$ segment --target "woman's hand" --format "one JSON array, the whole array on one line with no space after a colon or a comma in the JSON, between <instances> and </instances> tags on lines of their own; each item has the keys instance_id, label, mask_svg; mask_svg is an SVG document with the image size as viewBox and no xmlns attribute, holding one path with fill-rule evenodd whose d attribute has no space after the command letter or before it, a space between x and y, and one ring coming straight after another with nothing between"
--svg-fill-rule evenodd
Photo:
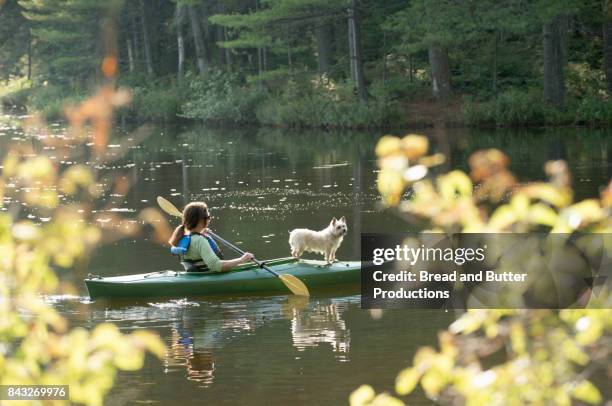
<instances>
[{"instance_id":1,"label":"woman's hand","mask_svg":"<svg viewBox=\"0 0 612 406\"><path fill-rule=\"evenodd\" d=\"M245 252L240 258L242 264L243 263L248 262L252 260L254 256L253 255L253 254L249 252Z\"/></svg>"}]
</instances>

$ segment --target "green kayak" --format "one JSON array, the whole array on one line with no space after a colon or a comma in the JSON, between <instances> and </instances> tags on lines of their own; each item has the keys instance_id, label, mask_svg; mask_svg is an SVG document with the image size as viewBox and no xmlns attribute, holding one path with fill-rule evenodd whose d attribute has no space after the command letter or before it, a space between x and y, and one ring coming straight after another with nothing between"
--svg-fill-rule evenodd
<instances>
[{"instance_id":1,"label":"green kayak","mask_svg":"<svg viewBox=\"0 0 612 406\"><path fill-rule=\"evenodd\" d=\"M231 271L218 273L165 271L143 274L109 277L89 276L85 281L91 299L102 298L112 298L176 296L202 296L232 294L271 293L288 293L289 291L279 279L254 264L244 264ZM361 262L337 262L329 265L322 261L286 258L264 261L268 267L280 274L291 274L303 281L309 289L324 288L339 285L356 284L360 283Z\"/></svg>"}]
</instances>

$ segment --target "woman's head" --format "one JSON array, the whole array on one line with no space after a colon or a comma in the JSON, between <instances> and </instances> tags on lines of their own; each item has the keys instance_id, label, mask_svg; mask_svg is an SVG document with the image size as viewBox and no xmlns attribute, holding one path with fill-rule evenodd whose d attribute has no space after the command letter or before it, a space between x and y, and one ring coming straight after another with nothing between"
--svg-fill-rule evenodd
<instances>
[{"instance_id":1,"label":"woman's head","mask_svg":"<svg viewBox=\"0 0 612 406\"><path fill-rule=\"evenodd\" d=\"M182 215L182 224L176 228L168 242L173 246L177 246L180 240L184 235L186 230L193 231L202 227L203 228L207 227L210 221L210 217L207 205L202 202L192 202L185 206Z\"/></svg>"},{"instance_id":2,"label":"woman's head","mask_svg":"<svg viewBox=\"0 0 612 406\"><path fill-rule=\"evenodd\" d=\"M200 226L203 220L205 228L208 224L210 219L208 208L206 204L202 202L192 202L185 206L182 217L182 223L185 228L190 231L194 230Z\"/></svg>"}]
</instances>

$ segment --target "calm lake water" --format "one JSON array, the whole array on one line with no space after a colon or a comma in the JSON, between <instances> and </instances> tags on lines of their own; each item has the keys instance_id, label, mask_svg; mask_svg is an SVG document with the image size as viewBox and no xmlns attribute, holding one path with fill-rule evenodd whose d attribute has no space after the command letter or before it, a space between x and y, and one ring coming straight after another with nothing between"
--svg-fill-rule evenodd
<instances>
[{"instance_id":1,"label":"calm lake water","mask_svg":"<svg viewBox=\"0 0 612 406\"><path fill-rule=\"evenodd\" d=\"M391 391L397 372L409 363L418 347L435 344L438 330L445 328L457 315L441 311L385 311L382 316L360 309L360 298L354 294L316 296L306 300L290 296L254 297L187 298L115 303L89 302L81 278L65 274L80 290L80 296L48 298L74 326L91 327L110 320L126 332L147 327L159 333L169 348L164 361L148 358L144 369L136 373L120 373L105 404L275 404L345 405L351 391L366 382L379 391ZM196 199L208 202L214 217L211 229L261 258L289 256L288 231L296 227L323 228L333 216L347 216L350 231L337 255L340 260L359 259L359 233L405 231L410 227L391 212L380 210L375 186L376 164L373 149L379 132L345 133L305 132L267 129L218 130L204 127L153 129L143 145L133 148L107 172L113 176L126 176L133 185L126 199L115 203L111 210L128 214L155 204L156 195L164 195L179 206ZM434 149L450 157L440 170L467 168L467 157L476 149L494 147L507 151L512 160L512 168L521 180L544 179L542 165L548 159L566 159L572 169L577 199L595 196L611 177L612 136L609 132L571 128L523 132L511 131L421 131L431 136ZM136 239L124 239L99 248L86 270L104 276L149 272L179 267L166 248L154 243L150 231ZM0 134L0 147L20 133L9 129ZM124 132L111 142L118 150L127 136ZM429 404L417 394L410 404Z\"/></svg>"}]
</instances>

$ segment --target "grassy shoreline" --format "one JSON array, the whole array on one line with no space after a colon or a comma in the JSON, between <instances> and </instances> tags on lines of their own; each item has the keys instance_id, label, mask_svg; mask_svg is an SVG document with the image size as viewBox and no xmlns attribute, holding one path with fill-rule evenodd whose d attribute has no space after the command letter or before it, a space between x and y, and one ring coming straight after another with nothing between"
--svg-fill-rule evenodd
<instances>
[{"instance_id":1,"label":"grassy shoreline","mask_svg":"<svg viewBox=\"0 0 612 406\"><path fill-rule=\"evenodd\" d=\"M143 86L142 81L127 80L119 84L131 88L133 100L129 105L117 111L117 120L123 122L138 122L173 123L196 121L219 125L252 126L287 128L317 128L325 130L355 129L426 128L441 126L452 128L528 128L551 127L589 127L604 128L612 126L612 102L603 97L593 96L569 99L562 108L556 108L545 103L538 91L511 90L491 99L478 101L467 95L454 96L449 103L439 103L426 97L406 99L381 91L364 103L357 100L349 83L337 85L330 90L329 84L307 86L290 81L279 90L241 83L237 77L217 72L212 81L190 76L180 84L169 80L160 80ZM4 110L19 113L38 111L48 120L63 120L64 105L76 103L86 98L89 93L88 89L68 89L52 85L36 86L23 79L6 83L0 92L0 101Z\"/></svg>"}]
</instances>

